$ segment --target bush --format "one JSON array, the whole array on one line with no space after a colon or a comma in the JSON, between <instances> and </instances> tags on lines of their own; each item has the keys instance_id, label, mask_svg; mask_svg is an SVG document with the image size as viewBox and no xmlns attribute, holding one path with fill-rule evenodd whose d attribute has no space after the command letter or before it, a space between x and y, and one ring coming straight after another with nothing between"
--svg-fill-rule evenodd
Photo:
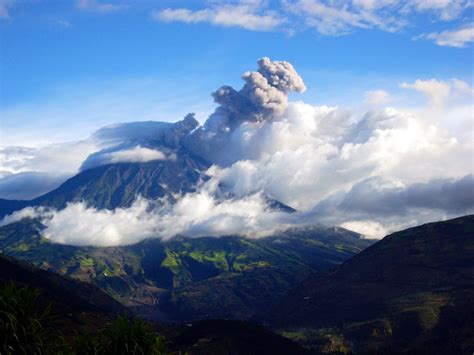
<instances>
[{"instance_id":1,"label":"bush","mask_svg":"<svg viewBox=\"0 0 474 355\"><path fill-rule=\"evenodd\" d=\"M27 287L20 287L13 283L9 283L0 288L0 353L5 354L42 354L56 352L55 349L62 340L57 334L51 333L48 329L44 328L43 323L50 315L51 309L51 304L45 307L39 307L37 300L41 292L37 289L31 289Z\"/></svg>"},{"instance_id":2,"label":"bush","mask_svg":"<svg viewBox=\"0 0 474 355\"><path fill-rule=\"evenodd\" d=\"M167 353L165 339L154 332L149 325L140 319L130 319L126 316L121 316L96 334L78 334L71 344L67 343L62 334L45 327L45 323L50 319L52 305L41 307L37 300L41 293L40 290L17 286L15 283L9 283L0 287L0 354L23 354L27 355L34 354L122 355L130 354L145 355L161 355Z\"/></svg>"},{"instance_id":3,"label":"bush","mask_svg":"<svg viewBox=\"0 0 474 355\"><path fill-rule=\"evenodd\" d=\"M130 319L126 316L119 316L116 321L101 331L95 336L90 336L85 334L79 335L76 339L75 350L76 354L85 354L89 355L104 354L116 355L129 354L142 354L159 355L166 354L166 343L163 337L157 335L142 319Z\"/></svg>"}]
</instances>

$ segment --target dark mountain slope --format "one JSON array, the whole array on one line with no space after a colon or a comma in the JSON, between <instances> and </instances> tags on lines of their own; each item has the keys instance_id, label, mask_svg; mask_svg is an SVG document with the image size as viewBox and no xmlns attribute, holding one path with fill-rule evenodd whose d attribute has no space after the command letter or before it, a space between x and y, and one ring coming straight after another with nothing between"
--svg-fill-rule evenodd
<instances>
[{"instance_id":1,"label":"dark mountain slope","mask_svg":"<svg viewBox=\"0 0 474 355\"><path fill-rule=\"evenodd\" d=\"M43 304L53 303L52 326L63 331L67 334L72 334L80 329L89 331L99 328L114 319L115 315L126 313L126 308L109 296L92 285L59 275L53 272L36 268L31 265L25 264L4 256L0 256L0 285L4 283L13 282L18 285L27 286L34 289L39 289L41 292L39 301Z\"/></svg>"},{"instance_id":2,"label":"dark mountain slope","mask_svg":"<svg viewBox=\"0 0 474 355\"><path fill-rule=\"evenodd\" d=\"M334 267L370 245L371 241L362 239L355 233L339 228L329 228L317 227L293 230L263 239L254 239L237 237L177 238L165 242L153 239L129 246L105 248L77 247L51 243L40 235L41 225L33 220L24 220L0 228L0 250L4 253L54 271L94 284L123 303L134 308L143 315L162 320L184 320L221 317L237 319L245 319L267 306L311 273Z\"/></svg>"},{"instance_id":3,"label":"dark mountain slope","mask_svg":"<svg viewBox=\"0 0 474 355\"><path fill-rule=\"evenodd\" d=\"M0 258L0 282L6 282L11 281L34 288L39 288L43 290L44 296L65 307L69 307L84 311L103 311L113 313L125 312L126 309L119 303L109 296L92 285L72 279L68 277L60 275L48 270L39 269L31 265L19 262L11 258L2 255Z\"/></svg>"},{"instance_id":4,"label":"dark mountain slope","mask_svg":"<svg viewBox=\"0 0 474 355\"><path fill-rule=\"evenodd\" d=\"M340 350L366 351L385 348L393 350L429 350L448 353L455 351L470 353L474 348L474 216L467 216L447 221L433 223L395 233L385 238L330 272L311 276L290 292L268 313L266 320L276 327L297 332L294 336L321 349L327 346L327 340L340 343Z\"/></svg>"},{"instance_id":5,"label":"dark mountain slope","mask_svg":"<svg viewBox=\"0 0 474 355\"><path fill-rule=\"evenodd\" d=\"M78 201L84 201L99 209L112 209L118 207L127 207L131 205L138 195L148 198L155 199L161 197L167 197L172 199L173 194L189 192L194 191L195 186L202 176L202 172L209 166L206 162L185 152L179 152L175 160L155 161L144 163L121 163L102 166L86 170L68 180L57 189L32 201L32 205L42 205L51 206L59 209L64 208L67 202Z\"/></svg>"},{"instance_id":6,"label":"dark mountain slope","mask_svg":"<svg viewBox=\"0 0 474 355\"><path fill-rule=\"evenodd\" d=\"M83 163L80 173L69 179L56 189L31 201L17 201L0 199L0 218L15 211L28 206L49 206L59 209L65 208L67 202L84 201L89 205L100 209L130 206L138 195L152 199L163 197L172 198L173 194L194 191L195 186L210 164L185 149L181 148L181 140L199 124L191 113L181 121L175 123L157 122L137 122L114 125L102 128L94 134L95 139L110 146L90 155ZM163 154L163 160L155 160L144 163L120 163L110 158L115 155L137 148L145 148L153 150L157 150Z\"/></svg>"},{"instance_id":7,"label":"dark mountain slope","mask_svg":"<svg viewBox=\"0 0 474 355\"><path fill-rule=\"evenodd\" d=\"M239 321L213 320L204 320L190 324L172 327L165 333L171 341L170 348L176 351L180 350L183 353L191 355L220 355L224 354L235 355L262 355L266 354L271 355L281 354L288 355L309 354L309 351L297 345L298 344L280 336L260 326L251 323Z\"/></svg>"},{"instance_id":8,"label":"dark mountain slope","mask_svg":"<svg viewBox=\"0 0 474 355\"><path fill-rule=\"evenodd\" d=\"M104 328L112 325L117 314L125 314L126 309L117 302L93 286L64 277L49 271L39 269L4 256L0 256L0 288L13 281L17 286L27 286L31 289L40 289L40 295L37 302L31 305L20 305L30 312L24 317L33 317L36 312L42 313L49 303L52 302L52 313L41 321L41 326L45 327L50 337L43 336L42 340L50 343L43 343L39 349L52 349L52 343L58 340L57 336L65 336L64 341L73 347L78 340L77 335L86 331L88 339L103 333ZM212 320L183 325L175 324L150 324L150 328L155 330L165 336L170 351L183 352L189 354L306 354L306 350L297 344L262 327L251 323L219 320ZM64 351L70 353L62 347L58 346L57 351ZM26 318L20 320L22 325L27 324ZM0 328L4 330L5 323L0 323ZM0 339L4 340L2 331L0 333ZM123 340L115 337L114 342ZM22 343L25 347L29 349L27 345Z\"/></svg>"},{"instance_id":9,"label":"dark mountain slope","mask_svg":"<svg viewBox=\"0 0 474 355\"><path fill-rule=\"evenodd\" d=\"M16 200L0 199L0 219L7 215L12 213L15 211L20 210L28 206L30 202L31 201Z\"/></svg>"}]
</instances>

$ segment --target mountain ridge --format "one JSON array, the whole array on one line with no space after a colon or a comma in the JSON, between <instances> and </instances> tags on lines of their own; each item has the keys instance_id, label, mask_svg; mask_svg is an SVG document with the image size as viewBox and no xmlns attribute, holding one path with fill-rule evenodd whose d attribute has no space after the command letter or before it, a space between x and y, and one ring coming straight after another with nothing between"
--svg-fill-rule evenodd
<instances>
[{"instance_id":1,"label":"mountain ridge","mask_svg":"<svg viewBox=\"0 0 474 355\"><path fill-rule=\"evenodd\" d=\"M94 284L144 316L151 311L152 317L163 320L188 320L203 317L247 319L267 302L275 300L311 272L329 269L349 258L373 242L361 238L358 234L341 229L315 227L281 233L274 236L258 239L230 236L226 237L174 238L168 241L149 239L133 245L117 247L77 247L52 243L40 235L41 223L30 219L0 227L0 250L5 254L33 263L37 266L55 271ZM209 304L208 298L216 297L216 304Z\"/></svg>"},{"instance_id":2,"label":"mountain ridge","mask_svg":"<svg viewBox=\"0 0 474 355\"><path fill-rule=\"evenodd\" d=\"M319 349L330 339L339 343L339 351L383 351L388 349L404 351L429 350L448 353L454 350L464 352L474 348L474 311L473 307L474 291L474 214L446 221L430 223L391 234L327 273L314 274L290 291L263 316L265 323L299 338L301 342Z\"/></svg>"}]
</instances>

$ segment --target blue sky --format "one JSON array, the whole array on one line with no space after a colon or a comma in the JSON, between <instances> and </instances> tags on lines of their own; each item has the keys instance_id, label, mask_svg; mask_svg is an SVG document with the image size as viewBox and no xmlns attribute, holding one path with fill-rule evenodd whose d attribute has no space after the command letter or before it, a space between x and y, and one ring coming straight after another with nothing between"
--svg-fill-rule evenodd
<instances>
[{"instance_id":1,"label":"blue sky","mask_svg":"<svg viewBox=\"0 0 474 355\"><path fill-rule=\"evenodd\" d=\"M400 83L433 78L444 81L455 77L471 84L473 79L473 7L468 1L416 0L315 1L311 0L265 1L96 1L0 0L1 64L1 145L21 145L83 138L102 125L123 121L149 120L177 120L190 111L195 111L202 122L214 107L210 93L225 83L240 88L242 72L255 68L255 61L262 56L291 62L305 80L308 91L295 97L311 103L347 106L354 106L363 101L365 91L382 89L391 92L401 92Z\"/></svg>"}]
</instances>

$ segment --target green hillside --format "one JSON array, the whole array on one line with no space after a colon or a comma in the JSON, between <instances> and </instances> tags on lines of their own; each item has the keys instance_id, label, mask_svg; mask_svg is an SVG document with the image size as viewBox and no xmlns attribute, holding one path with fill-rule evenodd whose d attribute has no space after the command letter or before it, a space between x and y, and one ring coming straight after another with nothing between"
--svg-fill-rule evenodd
<instances>
[{"instance_id":1,"label":"green hillside","mask_svg":"<svg viewBox=\"0 0 474 355\"><path fill-rule=\"evenodd\" d=\"M291 230L281 234L261 239L234 237L177 238L164 242L153 238L131 246L102 248L70 246L51 243L40 235L42 226L36 221L27 219L0 228L0 250L5 254L95 285L124 304L136 310L139 314L161 320L185 320L205 318L221 318L244 319L269 306L293 286L300 282L312 272L326 270L343 262L370 245L371 241L362 239L355 233L339 228L316 227Z\"/></svg>"},{"instance_id":2,"label":"green hillside","mask_svg":"<svg viewBox=\"0 0 474 355\"><path fill-rule=\"evenodd\" d=\"M286 335L320 351L327 352L335 351L380 352L385 350L436 353L471 353L474 349L474 215L443 222L432 223L398 232L388 236L328 273L313 275L292 290L269 311L264 319Z\"/></svg>"}]
</instances>

